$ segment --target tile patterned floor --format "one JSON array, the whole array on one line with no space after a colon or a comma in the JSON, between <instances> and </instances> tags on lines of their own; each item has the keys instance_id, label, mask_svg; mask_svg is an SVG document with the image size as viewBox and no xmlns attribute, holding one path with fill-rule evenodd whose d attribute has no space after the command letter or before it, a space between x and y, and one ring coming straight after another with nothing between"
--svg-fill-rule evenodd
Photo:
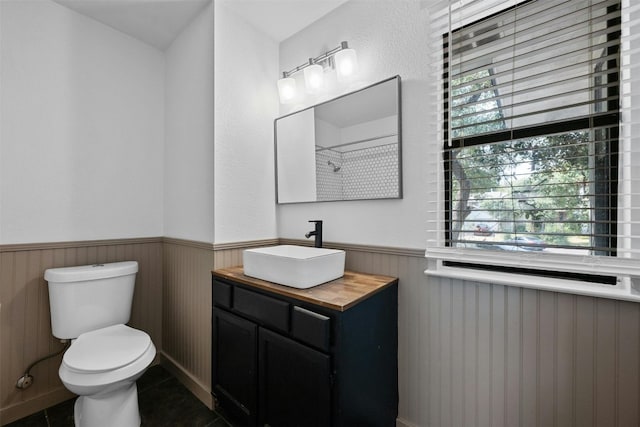
<instances>
[{"instance_id":1,"label":"tile patterned floor","mask_svg":"<svg viewBox=\"0 0 640 427\"><path fill-rule=\"evenodd\" d=\"M139 405L143 427L234 427L219 414L210 410L184 387L180 382L161 366L157 365L148 369L146 373L138 380ZM73 427L73 406L75 398L59 404L9 424L5 427Z\"/></svg>"}]
</instances>

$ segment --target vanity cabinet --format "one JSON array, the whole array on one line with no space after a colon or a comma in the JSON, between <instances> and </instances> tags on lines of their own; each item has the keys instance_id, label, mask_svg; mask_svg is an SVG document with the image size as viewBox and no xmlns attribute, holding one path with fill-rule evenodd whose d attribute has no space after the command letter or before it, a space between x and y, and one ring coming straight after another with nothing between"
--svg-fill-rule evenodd
<instances>
[{"instance_id":1,"label":"vanity cabinet","mask_svg":"<svg viewBox=\"0 0 640 427\"><path fill-rule=\"evenodd\" d=\"M234 425L279 427L288 426L395 426L398 397L397 374L397 278L346 272L343 278L309 289L295 289L244 276L241 267L213 271L212 392L220 408L233 419Z\"/></svg>"}]
</instances>

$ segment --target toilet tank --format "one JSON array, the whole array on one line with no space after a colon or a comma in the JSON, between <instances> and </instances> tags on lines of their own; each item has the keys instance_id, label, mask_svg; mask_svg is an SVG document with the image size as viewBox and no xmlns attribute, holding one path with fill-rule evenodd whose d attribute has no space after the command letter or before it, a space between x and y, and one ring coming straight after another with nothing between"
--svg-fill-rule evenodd
<instances>
[{"instance_id":1,"label":"toilet tank","mask_svg":"<svg viewBox=\"0 0 640 427\"><path fill-rule=\"evenodd\" d=\"M135 282L135 277L138 270L138 263L134 261L121 262L81 266L47 269L44 276L48 283L52 333L56 337L62 339L73 339L86 332L117 324L126 324L130 318Z\"/></svg>"}]
</instances>

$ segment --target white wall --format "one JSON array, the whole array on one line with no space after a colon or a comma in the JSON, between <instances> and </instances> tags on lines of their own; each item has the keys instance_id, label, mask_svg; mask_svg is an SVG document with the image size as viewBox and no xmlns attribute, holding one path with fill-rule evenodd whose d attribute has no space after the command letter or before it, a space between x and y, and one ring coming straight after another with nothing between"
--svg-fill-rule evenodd
<instances>
[{"instance_id":1,"label":"white wall","mask_svg":"<svg viewBox=\"0 0 640 427\"><path fill-rule=\"evenodd\" d=\"M166 138L164 168L164 236L208 242L214 242L214 184L213 180L214 140L214 89L213 85L214 65L214 8L211 2L165 51L166 83L165 130Z\"/></svg>"},{"instance_id":2,"label":"white wall","mask_svg":"<svg viewBox=\"0 0 640 427\"><path fill-rule=\"evenodd\" d=\"M163 54L157 50L50 1L22 1L2 0L1 7L0 38L2 57L0 77L0 244L157 236L162 235L162 174L164 101Z\"/></svg>"},{"instance_id":3,"label":"white wall","mask_svg":"<svg viewBox=\"0 0 640 427\"><path fill-rule=\"evenodd\" d=\"M275 190L273 132L273 122L278 112L278 99L276 85L278 73L278 50L277 43L255 29L224 6L225 1L215 1L215 8L215 175L215 242L220 243L273 238L277 237L275 225Z\"/></svg>"},{"instance_id":4,"label":"white wall","mask_svg":"<svg viewBox=\"0 0 640 427\"><path fill-rule=\"evenodd\" d=\"M424 190L428 184L424 167L427 151L429 125L425 117L429 116L428 105L429 90L428 75L428 14L419 1L351 0L280 44L280 69L291 69L309 57L319 55L346 40L357 52L360 71L359 81L354 87L362 87L398 74L402 77L402 109L404 198L400 200L360 201L282 205L277 206L278 236L285 238L302 238L309 227L307 219L324 219L324 237L325 241L411 248L424 248L426 239L425 229L426 207ZM291 111L291 107L281 106L281 115Z\"/></svg>"}]
</instances>

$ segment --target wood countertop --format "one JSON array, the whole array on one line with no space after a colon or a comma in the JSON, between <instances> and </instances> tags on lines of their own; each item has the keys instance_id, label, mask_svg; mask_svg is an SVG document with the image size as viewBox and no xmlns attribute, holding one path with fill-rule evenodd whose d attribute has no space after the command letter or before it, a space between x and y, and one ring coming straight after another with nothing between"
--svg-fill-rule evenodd
<instances>
[{"instance_id":1,"label":"wood countertop","mask_svg":"<svg viewBox=\"0 0 640 427\"><path fill-rule=\"evenodd\" d=\"M275 293L283 296L300 300L338 311L344 311L361 301L390 286L397 283L398 279L393 277L345 271L344 276L338 279L306 289L298 289L273 283L244 275L242 266L219 269L212 271L213 276L234 281L263 290Z\"/></svg>"}]
</instances>

